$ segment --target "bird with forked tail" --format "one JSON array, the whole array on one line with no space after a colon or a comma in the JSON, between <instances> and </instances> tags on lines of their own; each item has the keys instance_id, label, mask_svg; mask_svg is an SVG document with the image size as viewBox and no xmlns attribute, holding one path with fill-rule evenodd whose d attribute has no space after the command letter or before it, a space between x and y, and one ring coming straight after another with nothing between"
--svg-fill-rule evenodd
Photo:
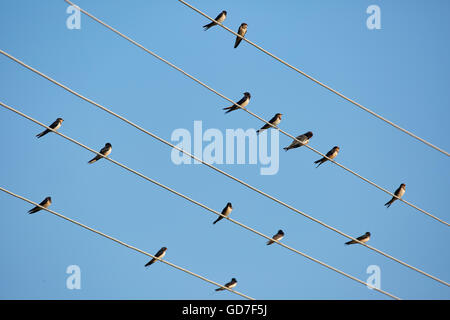
<instances>
[{"instance_id":1,"label":"bird with forked tail","mask_svg":"<svg viewBox=\"0 0 450 320\"><path fill-rule=\"evenodd\" d=\"M270 245L274 243L275 241L273 240L279 241L283 238L285 234L284 233L281 229L272 237L272 239L267 242L267 245Z\"/></svg>"},{"instance_id":2,"label":"bird with forked tail","mask_svg":"<svg viewBox=\"0 0 450 320\"><path fill-rule=\"evenodd\" d=\"M313 163L318 164L316 168L317 168L322 164L328 160L330 159L334 159L338 154L340 149L338 146L334 146L326 155L326 157L323 157Z\"/></svg>"},{"instance_id":3,"label":"bird with forked tail","mask_svg":"<svg viewBox=\"0 0 450 320\"><path fill-rule=\"evenodd\" d=\"M226 287L230 289L234 288L237 284L237 280L234 278L232 278L232 280L224 285ZM215 291L219 291L226 290L222 287L218 287L220 288L215 289Z\"/></svg>"},{"instance_id":4,"label":"bird with forked tail","mask_svg":"<svg viewBox=\"0 0 450 320\"><path fill-rule=\"evenodd\" d=\"M50 196L49 196L45 198L39 205L45 208L48 208L51 204L52 203L51 198ZM35 213L41 210L42 210L42 208L38 206L35 206L35 207L29 210L28 213L31 214Z\"/></svg>"},{"instance_id":5,"label":"bird with forked tail","mask_svg":"<svg viewBox=\"0 0 450 320\"><path fill-rule=\"evenodd\" d=\"M394 195L391 200L389 200L385 205L388 209L393 203L395 201L399 199L404 195L406 186L405 185L403 182L395 192Z\"/></svg>"},{"instance_id":6,"label":"bird with forked tail","mask_svg":"<svg viewBox=\"0 0 450 320\"><path fill-rule=\"evenodd\" d=\"M112 150L112 146L110 143L106 143L104 147L98 152L102 155L97 155L92 159L89 162L88 160L88 164L91 164L110 154Z\"/></svg>"},{"instance_id":7,"label":"bird with forked tail","mask_svg":"<svg viewBox=\"0 0 450 320\"><path fill-rule=\"evenodd\" d=\"M233 208L232 209L232 205L229 201L223 210L222 210L221 214L223 214L217 218L213 223L214 224L215 224L219 221L225 217L222 216L224 216L228 217L231 212Z\"/></svg>"},{"instance_id":8,"label":"bird with forked tail","mask_svg":"<svg viewBox=\"0 0 450 320\"><path fill-rule=\"evenodd\" d=\"M256 131L257 133L258 134L265 130L270 128L273 126L269 125L271 124L274 126L276 127L281 121L282 114L280 113L278 113L268 122L271 123L269 124L268 123L264 124L264 126L260 128L260 129Z\"/></svg>"},{"instance_id":9,"label":"bird with forked tail","mask_svg":"<svg viewBox=\"0 0 450 320\"><path fill-rule=\"evenodd\" d=\"M63 121L65 121L61 118L58 118L48 127L54 130L58 130L61 126ZM44 131L36 135L37 138L40 138L49 133L53 131L50 131L52 130L46 129Z\"/></svg>"},{"instance_id":10,"label":"bird with forked tail","mask_svg":"<svg viewBox=\"0 0 450 320\"><path fill-rule=\"evenodd\" d=\"M237 103L229 107L223 108L223 110L228 110L225 112L226 114L230 112L241 108L245 108L249 103L251 96L252 95L248 92L244 92L244 97L240 99Z\"/></svg>"},{"instance_id":11,"label":"bird with forked tail","mask_svg":"<svg viewBox=\"0 0 450 320\"><path fill-rule=\"evenodd\" d=\"M359 241L364 243L370 240L371 233L370 232L366 232L365 234L355 239L359 240ZM352 240L345 243L347 245L353 244L357 244L358 242L354 240Z\"/></svg>"},{"instance_id":12,"label":"bird with forked tail","mask_svg":"<svg viewBox=\"0 0 450 320\"><path fill-rule=\"evenodd\" d=\"M151 265L158 260L162 259L165 256L167 249L166 247L162 247L155 255L156 256L146 264L145 263L145 267L146 267Z\"/></svg>"},{"instance_id":13,"label":"bird with forked tail","mask_svg":"<svg viewBox=\"0 0 450 320\"><path fill-rule=\"evenodd\" d=\"M248 27L246 23L242 23L239 28L237 33L238 33L239 36L236 37L234 48L237 48L241 42L247 31L247 27Z\"/></svg>"},{"instance_id":14,"label":"bird with forked tail","mask_svg":"<svg viewBox=\"0 0 450 320\"><path fill-rule=\"evenodd\" d=\"M308 144L309 140L313 135L314 134L310 131L309 131L305 133L305 134L297 136L295 140L288 146L283 148L286 152L287 151L291 149L300 147L304 145Z\"/></svg>"},{"instance_id":15,"label":"bird with forked tail","mask_svg":"<svg viewBox=\"0 0 450 320\"><path fill-rule=\"evenodd\" d=\"M205 25L203 27L205 31L214 26L217 25L217 22L222 23L226 19L227 11L223 10L214 20L216 21L212 21L212 22Z\"/></svg>"}]
</instances>

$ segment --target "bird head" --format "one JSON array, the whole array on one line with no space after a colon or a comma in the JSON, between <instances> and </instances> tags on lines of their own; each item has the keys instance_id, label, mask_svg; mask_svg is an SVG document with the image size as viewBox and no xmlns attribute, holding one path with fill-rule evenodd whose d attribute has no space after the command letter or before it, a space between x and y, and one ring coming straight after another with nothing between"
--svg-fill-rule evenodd
<instances>
[{"instance_id":1,"label":"bird head","mask_svg":"<svg viewBox=\"0 0 450 320\"><path fill-rule=\"evenodd\" d=\"M227 11L223 10L222 13L222 14L227 15Z\"/></svg>"},{"instance_id":2,"label":"bird head","mask_svg":"<svg viewBox=\"0 0 450 320\"><path fill-rule=\"evenodd\" d=\"M236 278L232 278L233 283L234 282L237 282Z\"/></svg>"},{"instance_id":3,"label":"bird head","mask_svg":"<svg viewBox=\"0 0 450 320\"><path fill-rule=\"evenodd\" d=\"M310 131L309 130L306 134L305 132L305 136L309 137L307 138L310 139L313 135L314 134Z\"/></svg>"},{"instance_id":4,"label":"bird head","mask_svg":"<svg viewBox=\"0 0 450 320\"><path fill-rule=\"evenodd\" d=\"M278 234L284 235L284 232L280 229L278 232Z\"/></svg>"},{"instance_id":5,"label":"bird head","mask_svg":"<svg viewBox=\"0 0 450 320\"><path fill-rule=\"evenodd\" d=\"M61 118L57 118L57 121L61 122L65 121Z\"/></svg>"},{"instance_id":6,"label":"bird head","mask_svg":"<svg viewBox=\"0 0 450 320\"><path fill-rule=\"evenodd\" d=\"M49 196L44 200L49 201L51 202L51 197Z\"/></svg>"},{"instance_id":7,"label":"bird head","mask_svg":"<svg viewBox=\"0 0 450 320\"><path fill-rule=\"evenodd\" d=\"M249 98L251 98L251 94L248 92L244 92L244 96L245 96Z\"/></svg>"},{"instance_id":8,"label":"bird head","mask_svg":"<svg viewBox=\"0 0 450 320\"><path fill-rule=\"evenodd\" d=\"M406 186L403 182L400 186L401 188L405 188Z\"/></svg>"},{"instance_id":9,"label":"bird head","mask_svg":"<svg viewBox=\"0 0 450 320\"><path fill-rule=\"evenodd\" d=\"M281 119L282 114L281 113L277 113L276 116Z\"/></svg>"},{"instance_id":10,"label":"bird head","mask_svg":"<svg viewBox=\"0 0 450 320\"><path fill-rule=\"evenodd\" d=\"M371 233L370 232L366 232L366 236L371 236Z\"/></svg>"},{"instance_id":11,"label":"bird head","mask_svg":"<svg viewBox=\"0 0 450 320\"><path fill-rule=\"evenodd\" d=\"M227 205L227 207L232 208L232 206L231 202L228 202Z\"/></svg>"},{"instance_id":12,"label":"bird head","mask_svg":"<svg viewBox=\"0 0 450 320\"><path fill-rule=\"evenodd\" d=\"M334 146L334 148L337 152L338 151L341 149L337 146Z\"/></svg>"},{"instance_id":13,"label":"bird head","mask_svg":"<svg viewBox=\"0 0 450 320\"><path fill-rule=\"evenodd\" d=\"M109 142L104 145L109 148L110 146L111 148L111 144Z\"/></svg>"},{"instance_id":14,"label":"bird head","mask_svg":"<svg viewBox=\"0 0 450 320\"><path fill-rule=\"evenodd\" d=\"M166 247L162 247L161 250L166 251L168 249Z\"/></svg>"}]
</instances>

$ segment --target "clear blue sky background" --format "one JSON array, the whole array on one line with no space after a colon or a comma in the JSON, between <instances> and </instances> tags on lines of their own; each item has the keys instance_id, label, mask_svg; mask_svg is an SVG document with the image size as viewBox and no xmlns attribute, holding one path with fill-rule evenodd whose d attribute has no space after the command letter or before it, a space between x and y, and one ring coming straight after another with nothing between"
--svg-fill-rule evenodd
<instances>
[{"instance_id":1,"label":"clear blue sky background","mask_svg":"<svg viewBox=\"0 0 450 320\"><path fill-rule=\"evenodd\" d=\"M3 187L38 202L48 195L53 197L52 209L151 253L166 245L168 260L223 284L235 276L239 282L236 289L259 299L386 299L384 296L281 247L265 245L265 240L225 220L212 226L216 216L103 160L87 166L92 154L52 133L39 140L34 137L42 128L2 108L0 112L0 180ZM441 14L450 10L449 1L233 1L190 1L214 18L223 9L228 11L226 25L236 30L241 22L249 23L248 38L377 112L443 148L450 151L448 122L450 99L448 87L450 70L448 36L450 21ZM203 32L206 19L176 1L136 1L77 0L77 4L199 78L232 99L239 99L244 91L252 92L251 110L268 119L278 112L285 114L281 127L294 135L314 131L311 146L325 153L336 144L342 148L337 160L393 192L403 181L407 186L405 198L448 222L449 158L403 134L278 63L244 42L233 50L234 36L218 27ZM219 211L230 200L234 207L232 217L270 236L281 228L286 232L285 243L366 281L369 264L381 267L381 288L406 299L449 299L449 288L360 246L344 246L345 238L200 165L175 166L170 159L171 149L1 56L0 100L50 125L58 116L66 119L60 131L97 150L109 141L113 146L111 157ZM65 1L0 1L0 30L1 48L65 84L168 140L176 128L192 129L194 120L203 120L203 128L260 128L261 122L240 111L225 116L221 108L230 104L83 15L80 30L67 30ZM0 299L222 299L239 298L228 292L214 293L214 286L160 263L144 269L148 258L44 212L28 216L29 204L2 193L0 197ZM371 245L449 282L448 228L399 201L387 210L383 205L390 197L329 162L316 170L317 154L303 147L289 152L280 151L280 171L274 176L260 176L260 165L218 165L226 171L355 237L369 230L372 234ZM382 30L368 30L366 8L373 3L381 6ZM66 267L78 264L82 272L81 290L66 289ZM292 140L280 134L280 149Z\"/></svg>"}]
</instances>

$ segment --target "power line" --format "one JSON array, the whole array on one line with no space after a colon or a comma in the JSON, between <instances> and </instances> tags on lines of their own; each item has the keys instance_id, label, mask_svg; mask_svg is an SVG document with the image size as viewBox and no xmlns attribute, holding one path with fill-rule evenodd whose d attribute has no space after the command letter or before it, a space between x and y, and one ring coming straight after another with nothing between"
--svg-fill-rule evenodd
<instances>
[{"instance_id":1,"label":"power line","mask_svg":"<svg viewBox=\"0 0 450 320\"><path fill-rule=\"evenodd\" d=\"M418 140L440 152L448 156L450 156L448 152L436 146L422 138L403 128L373 111L357 102L347 97L341 93L316 79L295 67L256 44L244 37L242 37L232 30L225 26L221 23L216 21L198 9L193 6L182 0L177 0L180 2L210 20L215 22L223 28L236 36L241 37L245 41L259 50L263 52L293 70L297 72L316 83L342 98L355 105L361 109L369 113L379 119L389 124L399 130Z\"/></svg>"},{"instance_id":2,"label":"power line","mask_svg":"<svg viewBox=\"0 0 450 320\"><path fill-rule=\"evenodd\" d=\"M163 139L123 117L113 112L105 107L82 95L31 67L19 60L4 52L0 48L0 52L23 66L36 73L55 84L91 104L118 118L145 133L181 152L224 175L262 195L311 220L351 240L356 240L353 237L315 218L276 198L227 173L219 169L212 165L207 163L191 154ZM403 265L432 279L442 283L448 286L447 283L425 272L402 261L380 250L365 243L361 243L366 247L378 253Z\"/></svg>"},{"instance_id":3,"label":"power line","mask_svg":"<svg viewBox=\"0 0 450 320\"><path fill-rule=\"evenodd\" d=\"M127 36L102 21L83 9L77 6L68 0L64 0L68 3L78 8L82 12L94 20L135 45L153 56L163 62L180 72L217 95L239 107L251 115L269 125L285 135L301 143L297 138L277 127L275 127L267 121L246 108L242 108L232 100L212 88L175 65L151 51ZM393 197L394 194L351 170L342 165L306 144L306 147L332 162L336 164L340 167L381 190ZM450 224L426 211L400 198L399 200L434 219L450 227Z\"/></svg>"},{"instance_id":4,"label":"power line","mask_svg":"<svg viewBox=\"0 0 450 320\"><path fill-rule=\"evenodd\" d=\"M161 183L148 177L137 171L128 167L121 163L109 157L105 157L98 152L71 138L49 127L29 116L12 107L0 102L0 105L9 110L37 124L78 145L89 151L101 156L109 161L138 176L180 197L205 209L206 210L224 218L239 226L260 236L267 240L271 240L283 247L304 257L353 280L367 287L367 283L336 268L310 256L302 252L268 236L242 223L223 215L217 211ZM390 297L399 300L399 298L385 291L375 287L373 289ZM361 244L363 243L353 237L352 239Z\"/></svg>"},{"instance_id":5,"label":"power line","mask_svg":"<svg viewBox=\"0 0 450 320\"><path fill-rule=\"evenodd\" d=\"M140 249L130 245L122 241L112 237L104 233L94 229L86 225L76 221L63 215L59 213L44 207L24 197L14 193L0 186L0 190L10 195L25 201L51 213L65 220L75 224L84 228L99 235L115 242L130 249L134 250L148 256L152 258L156 258L155 256L148 253ZM172 267L182 271L198 278L214 285L225 289L233 293L250 300L256 300L251 297L237 291L228 288L220 284L208 279L204 277L172 263L166 260L158 259L160 261Z\"/></svg>"}]
</instances>

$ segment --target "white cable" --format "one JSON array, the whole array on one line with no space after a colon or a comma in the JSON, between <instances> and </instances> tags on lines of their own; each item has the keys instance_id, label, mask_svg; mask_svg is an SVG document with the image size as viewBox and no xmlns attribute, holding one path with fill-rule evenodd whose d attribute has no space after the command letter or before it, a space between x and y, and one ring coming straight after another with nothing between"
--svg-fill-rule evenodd
<instances>
[{"instance_id":1,"label":"white cable","mask_svg":"<svg viewBox=\"0 0 450 320\"><path fill-rule=\"evenodd\" d=\"M74 220L67 217L59 213L44 207L22 196L16 194L0 186L0 190L8 194L25 201L51 213L65 220L75 224L84 228L97 234L138 252L139 252L152 258L156 258L155 256L148 253L140 249L130 245L122 241L112 237L106 234ZM256 300L251 297L234 290L228 288L220 284L215 282L195 273L174 264L166 260L158 259L160 261L170 266L201 279L214 285L220 287L240 296L250 300Z\"/></svg>"},{"instance_id":2,"label":"white cable","mask_svg":"<svg viewBox=\"0 0 450 320\"><path fill-rule=\"evenodd\" d=\"M0 52L23 66L36 73L55 84L80 98L118 118L147 134L172 147L220 173L224 174L226 176L259 193L301 215L349 239L354 240L356 239L339 230L313 217L278 199L262 191L227 173L205 162L180 148L175 146L170 143L146 130L123 117L115 113L103 106L85 97L64 85L63 85L39 71L29 66L1 50ZM363 244L364 246L411 269L431 278L448 286L448 284L437 278L394 257L382 251L364 243Z\"/></svg>"},{"instance_id":3,"label":"white cable","mask_svg":"<svg viewBox=\"0 0 450 320\"><path fill-rule=\"evenodd\" d=\"M12 107L0 102L0 105L9 110L37 124L78 145L89 151L101 156L104 158L128 171L133 173L146 180L153 183L178 196L205 209L234 223L266 239L267 240L271 240L283 247L304 257L351 279L367 287L367 283L338 269L331 266L302 252L268 236L229 217L223 215L219 212L210 208L203 204L157 181L152 179L137 171L128 167L117 161L109 157L105 157L98 152L71 138L49 127ZM401 299L381 289L373 287L373 289L390 297L399 300ZM363 243L353 237L352 239L361 244Z\"/></svg>"},{"instance_id":4,"label":"white cable","mask_svg":"<svg viewBox=\"0 0 450 320\"><path fill-rule=\"evenodd\" d=\"M418 140L440 152L450 157L450 154L446 151L421 138L409 131L403 128L378 114L366 107L335 90L295 67L281 59L249 40L245 37L243 37L243 40L276 60L280 62L291 69L297 72L330 91L342 98L355 105L361 109L369 113L379 119L387 123L412 137ZM177 0L180 2L212 21L214 21L223 28L228 31L235 35L240 37L237 33L225 26L221 23L216 21L198 9L193 6L182 0Z\"/></svg>"},{"instance_id":5,"label":"white cable","mask_svg":"<svg viewBox=\"0 0 450 320\"><path fill-rule=\"evenodd\" d=\"M162 61L201 85L224 99L232 103L251 115L264 122L268 124L285 135L288 136L294 140L301 142L292 135L274 126L264 119L260 117L246 108L242 108L233 101L194 77L175 65L154 53L135 41L120 32L94 16L89 13L83 9L77 6L68 0L63 0L70 4L77 7L82 12L91 18L104 26L122 37L158 59ZM394 196L394 194L387 190L381 187L369 180L356 173L333 160L329 158L324 154L316 150L308 145L306 147L331 161L347 171L367 182L388 194L391 196ZM399 200L434 219L450 227L450 224L426 211L400 198Z\"/></svg>"}]
</instances>

